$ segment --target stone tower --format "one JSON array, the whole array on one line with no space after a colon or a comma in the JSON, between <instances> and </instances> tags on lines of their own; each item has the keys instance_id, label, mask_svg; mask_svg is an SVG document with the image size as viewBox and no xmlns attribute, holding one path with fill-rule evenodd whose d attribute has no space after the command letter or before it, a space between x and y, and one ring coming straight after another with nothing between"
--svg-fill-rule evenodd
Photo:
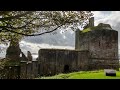
<instances>
[{"instance_id":1,"label":"stone tower","mask_svg":"<svg viewBox=\"0 0 120 90\"><path fill-rule=\"evenodd\" d=\"M91 17L89 20L89 27L94 27L94 17Z\"/></svg>"},{"instance_id":2,"label":"stone tower","mask_svg":"<svg viewBox=\"0 0 120 90\"><path fill-rule=\"evenodd\" d=\"M79 44L80 38L80 30L78 28L75 33L75 50L79 50L80 46Z\"/></svg>"},{"instance_id":3,"label":"stone tower","mask_svg":"<svg viewBox=\"0 0 120 90\"><path fill-rule=\"evenodd\" d=\"M21 50L19 46L19 41L14 39L15 40L11 40L10 44L6 51L6 58L8 58L12 60L19 60L20 56Z\"/></svg>"},{"instance_id":4,"label":"stone tower","mask_svg":"<svg viewBox=\"0 0 120 90\"><path fill-rule=\"evenodd\" d=\"M99 25L93 28L93 27L91 28L89 27L89 29L92 29L86 32L78 30L77 29L76 34L75 49L78 50L88 50L90 53L90 64L89 62L90 68L111 68L118 69L119 67L118 50L118 31L112 29L110 25L109 24L105 24L101 23ZM94 26L93 22L88 24L90 25L88 26L93 26ZM90 20L93 21L93 18Z\"/></svg>"}]
</instances>

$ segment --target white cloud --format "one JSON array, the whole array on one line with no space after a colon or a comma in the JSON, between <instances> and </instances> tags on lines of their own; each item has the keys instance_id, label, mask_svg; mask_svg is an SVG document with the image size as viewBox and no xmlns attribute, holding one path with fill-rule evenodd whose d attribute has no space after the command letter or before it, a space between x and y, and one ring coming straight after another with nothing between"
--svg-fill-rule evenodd
<instances>
[{"instance_id":1,"label":"white cloud","mask_svg":"<svg viewBox=\"0 0 120 90\"><path fill-rule=\"evenodd\" d=\"M43 43L43 44L32 43L28 42L22 41L20 43L20 47L22 51L26 54L28 50L29 51L32 53L34 53L38 54L38 51L43 48L56 49L74 49L74 47L70 46L56 46Z\"/></svg>"},{"instance_id":2,"label":"white cloud","mask_svg":"<svg viewBox=\"0 0 120 90\"><path fill-rule=\"evenodd\" d=\"M33 54L34 58L36 58L39 50L44 48L55 49L72 49L73 51L74 47L70 46L59 46L51 45L43 43L42 44L34 43L23 41L20 42L20 47L22 51L22 53L23 51L25 55L27 55L27 51L29 51ZM2 45L0 46L3 47L4 47L3 52L4 53L0 53L0 57L5 57L6 51L6 50L8 46Z\"/></svg>"},{"instance_id":3,"label":"white cloud","mask_svg":"<svg viewBox=\"0 0 120 90\"><path fill-rule=\"evenodd\" d=\"M94 11L96 12L92 12L94 13L95 21L95 25L100 24L98 23L103 23L110 24L113 28L118 29L114 27L118 24L116 23L120 23L120 11Z\"/></svg>"},{"instance_id":4,"label":"white cloud","mask_svg":"<svg viewBox=\"0 0 120 90\"><path fill-rule=\"evenodd\" d=\"M57 46L46 44L42 43L44 44L41 44L33 43L22 41L21 40L20 45L21 50L25 52L30 51L33 53L38 53L38 50L42 48L51 48L58 49L56 48L61 49L74 49L74 47L68 46Z\"/></svg>"},{"instance_id":5,"label":"white cloud","mask_svg":"<svg viewBox=\"0 0 120 90\"><path fill-rule=\"evenodd\" d=\"M31 51L29 52L33 53L33 58L36 58L38 55L38 51L43 48L56 49L72 49L73 51L74 47L68 46L55 46L47 44L43 44L45 43L41 44L33 43L22 41L20 43L20 47L23 52L27 55L27 51Z\"/></svg>"}]
</instances>

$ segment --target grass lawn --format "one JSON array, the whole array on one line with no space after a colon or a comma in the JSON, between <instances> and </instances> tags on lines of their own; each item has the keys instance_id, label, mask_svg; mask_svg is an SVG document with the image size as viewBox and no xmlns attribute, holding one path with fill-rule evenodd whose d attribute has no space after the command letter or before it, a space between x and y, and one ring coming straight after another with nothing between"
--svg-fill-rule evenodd
<instances>
[{"instance_id":1,"label":"grass lawn","mask_svg":"<svg viewBox=\"0 0 120 90\"><path fill-rule=\"evenodd\" d=\"M120 71L116 71L116 76L105 76L104 70L100 70L98 71L84 71L76 72L65 74L61 74L53 76L46 77L36 78L37 79L120 79Z\"/></svg>"}]
</instances>

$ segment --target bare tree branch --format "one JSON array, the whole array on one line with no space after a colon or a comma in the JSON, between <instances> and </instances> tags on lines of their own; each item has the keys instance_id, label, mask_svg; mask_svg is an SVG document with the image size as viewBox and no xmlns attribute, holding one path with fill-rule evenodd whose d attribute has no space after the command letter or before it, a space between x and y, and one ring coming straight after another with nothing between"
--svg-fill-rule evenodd
<instances>
[{"instance_id":1,"label":"bare tree branch","mask_svg":"<svg viewBox=\"0 0 120 90\"><path fill-rule=\"evenodd\" d=\"M59 26L54 29L50 31L45 32L37 34L29 34L31 35L27 34L21 33L11 30L10 30L6 28L4 29L7 31L21 35L26 36L37 36L42 35L48 33L50 33L57 30L58 28L62 26L61 24L60 26Z\"/></svg>"}]
</instances>

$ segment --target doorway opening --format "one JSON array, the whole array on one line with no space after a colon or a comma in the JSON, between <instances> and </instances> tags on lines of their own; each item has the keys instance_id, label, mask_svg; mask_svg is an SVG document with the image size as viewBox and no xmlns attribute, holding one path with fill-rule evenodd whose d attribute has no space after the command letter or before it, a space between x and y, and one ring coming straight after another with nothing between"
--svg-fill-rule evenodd
<instances>
[{"instance_id":1,"label":"doorway opening","mask_svg":"<svg viewBox=\"0 0 120 90\"><path fill-rule=\"evenodd\" d=\"M69 65L65 65L64 68L64 73L68 73L69 71Z\"/></svg>"}]
</instances>

